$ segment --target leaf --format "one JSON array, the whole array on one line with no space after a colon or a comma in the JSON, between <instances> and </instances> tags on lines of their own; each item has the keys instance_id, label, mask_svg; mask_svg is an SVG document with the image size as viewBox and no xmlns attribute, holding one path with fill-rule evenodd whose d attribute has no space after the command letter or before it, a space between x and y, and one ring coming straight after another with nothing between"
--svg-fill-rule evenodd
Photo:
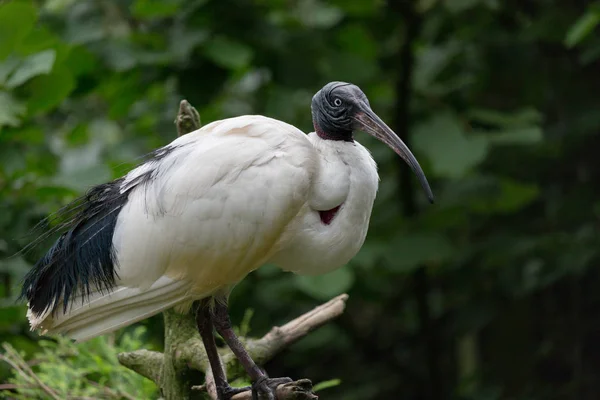
<instances>
[{"instance_id":1,"label":"leaf","mask_svg":"<svg viewBox=\"0 0 600 400\"><path fill-rule=\"evenodd\" d=\"M576 46L592 32L600 22L600 10L594 8L590 8L570 27L564 40L565 45L569 48Z\"/></svg>"},{"instance_id":2,"label":"leaf","mask_svg":"<svg viewBox=\"0 0 600 400\"><path fill-rule=\"evenodd\" d=\"M425 263L440 263L446 261L454 252L454 248L445 236L435 233L403 233L396 237L389 245L390 250L386 257L391 269L406 272L410 271Z\"/></svg>"},{"instance_id":3,"label":"leaf","mask_svg":"<svg viewBox=\"0 0 600 400\"><path fill-rule=\"evenodd\" d=\"M384 242L373 240L368 240L362 247L355 257L350 261L354 265L358 265L362 267L369 268L376 266L378 261L383 258L388 250L388 245Z\"/></svg>"},{"instance_id":4,"label":"leaf","mask_svg":"<svg viewBox=\"0 0 600 400\"><path fill-rule=\"evenodd\" d=\"M11 56L4 61L0 63L0 85L5 85L6 80L13 71L18 67L20 63L20 59L15 56Z\"/></svg>"},{"instance_id":5,"label":"leaf","mask_svg":"<svg viewBox=\"0 0 600 400\"><path fill-rule=\"evenodd\" d=\"M328 28L334 26L342 19L343 15L342 11L339 8L331 6L317 0L304 0L299 2L296 12L294 13L305 26L312 28Z\"/></svg>"},{"instance_id":6,"label":"leaf","mask_svg":"<svg viewBox=\"0 0 600 400\"><path fill-rule=\"evenodd\" d=\"M484 160L488 152L489 144L488 140L482 136L466 136L454 115L447 113L437 115L415 128L414 148L425 154L430 161L434 172L437 176L457 179L463 176L472 168Z\"/></svg>"},{"instance_id":7,"label":"leaf","mask_svg":"<svg viewBox=\"0 0 600 400\"><path fill-rule=\"evenodd\" d=\"M420 13L423 14L425 13L434 7L438 2L438 0L417 0L415 9Z\"/></svg>"},{"instance_id":8,"label":"leaf","mask_svg":"<svg viewBox=\"0 0 600 400\"><path fill-rule=\"evenodd\" d=\"M91 73L97 65L98 61L95 55L90 52L86 47L77 46L72 48L69 52L65 62L70 71L76 76L84 74Z\"/></svg>"},{"instance_id":9,"label":"leaf","mask_svg":"<svg viewBox=\"0 0 600 400\"><path fill-rule=\"evenodd\" d=\"M32 80L29 87L30 95L28 102L28 111L32 114L49 110L61 103L70 93L75 88L75 81L73 75L68 69L63 67L55 69L51 74L39 76Z\"/></svg>"},{"instance_id":10,"label":"leaf","mask_svg":"<svg viewBox=\"0 0 600 400\"><path fill-rule=\"evenodd\" d=\"M434 46L427 46L420 49L416 54L414 81L414 85L417 90L423 92L429 92L439 75L462 50L457 44L451 42L444 45Z\"/></svg>"},{"instance_id":11,"label":"leaf","mask_svg":"<svg viewBox=\"0 0 600 400\"><path fill-rule=\"evenodd\" d=\"M324 381L317 383L319 384L314 385L313 390L315 392L323 390L329 388L333 387L338 386L341 384L341 379L332 379L330 380Z\"/></svg>"},{"instance_id":12,"label":"leaf","mask_svg":"<svg viewBox=\"0 0 600 400\"><path fill-rule=\"evenodd\" d=\"M37 18L35 7L30 2L14 1L0 2L0 60L5 59L13 50L27 35L32 29Z\"/></svg>"},{"instance_id":13,"label":"leaf","mask_svg":"<svg viewBox=\"0 0 600 400\"><path fill-rule=\"evenodd\" d=\"M0 261L0 272L10 274L16 281L20 281L30 269L30 265L19 255L14 256Z\"/></svg>"},{"instance_id":14,"label":"leaf","mask_svg":"<svg viewBox=\"0 0 600 400\"><path fill-rule=\"evenodd\" d=\"M341 29L337 35L336 40L340 49L367 59L372 60L376 58L378 49L376 42L369 31L364 26L357 24L352 24Z\"/></svg>"},{"instance_id":15,"label":"leaf","mask_svg":"<svg viewBox=\"0 0 600 400\"><path fill-rule=\"evenodd\" d=\"M352 16L362 18L368 17L377 14L381 9L385 7L385 2L381 1L350 0L330 0L326 3L332 4L338 7L342 10L345 15Z\"/></svg>"},{"instance_id":16,"label":"leaf","mask_svg":"<svg viewBox=\"0 0 600 400\"><path fill-rule=\"evenodd\" d=\"M509 179L503 179L487 190L479 190L477 197L471 197L468 201L469 208L477 212L484 214L490 214L495 212L504 213L514 213L528 205L539 196L539 187L535 184L529 184L523 183Z\"/></svg>"},{"instance_id":17,"label":"leaf","mask_svg":"<svg viewBox=\"0 0 600 400\"><path fill-rule=\"evenodd\" d=\"M222 67L230 69L239 69L248 65L252 58L253 54L252 49L244 44L224 37L218 36L207 42L204 48L204 54L211 60Z\"/></svg>"},{"instance_id":18,"label":"leaf","mask_svg":"<svg viewBox=\"0 0 600 400\"><path fill-rule=\"evenodd\" d=\"M477 5L481 0L444 0L444 4L447 9L452 12L457 13L462 12Z\"/></svg>"},{"instance_id":19,"label":"leaf","mask_svg":"<svg viewBox=\"0 0 600 400\"><path fill-rule=\"evenodd\" d=\"M54 64L56 56L55 50L49 49L30 56L24 59L16 70L7 81L5 86L9 88L14 88L24 83L30 79L36 76L50 73Z\"/></svg>"},{"instance_id":20,"label":"leaf","mask_svg":"<svg viewBox=\"0 0 600 400\"><path fill-rule=\"evenodd\" d=\"M71 6L79 0L46 0L44 4L44 9L49 12L52 13L60 14L61 13L66 9Z\"/></svg>"},{"instance_id":21,"label":"leaf","mask_svg":"<svg viewBox=\"0 0 600 400\"><path fill-rule=\"evenodd\" d=\"M2 91L0 91L0 128L3 126L11 126L15 127L19 125L20 121L19 117L23 115L26 109L24 105L20 102L14 99L10 93Z\"/></svg>"},{"instance_id":22,"label":"leaf","mask_svg":"<svg viewBox=\"0 0 600 400\"><path fill-rule=\"evenodd\" d=\"M37 23L34 28L29 33L19 44L15 49L15 52L23 56L27 56L50 49L54 49L57 53L56 59L59 60L60 58L58 54L62 49L66 49L68 47L57 34L55 34L52 30L45 26Z\"/></svg>"},{"instance_id":23,"label":"leaf","mask_svg":"<svg viewBox=\"0 0 600 400\"><path fill-rule=\"evenodd\" d=\"M108 181L111 177L111 171L107 166L100 164L82 167L76 170L71 170L55 177L52 183L56 185L71 189L78 191L83 191L88 189L92 186Z\"/></svg>"},{"instance_id":24,"label":"leaf","mask_svg":"<svg viewBox=\"0 0 600 400\"><path fill-rule=\"evenodd\" d=\"M376 76L379 72L377 63L373 60L350 53L341 53L333 51L325 58L323 58L319 64L319 71L326 77L331 80L339 80L351 82L361 82L369 80L372 76Z\"/></svg>"},{"instance_id":25,"label":"leaf","mask_svg":"<svg viewBox=\"0 0 600 400\"><path fill-rule=\"evenodd\" d=\"M539 127L528 127L530 128L514 129L492 134L488 136L490 142L494 144L533 144L538 143L542 140L543 136L542 129Z\"/></svg>"},{"instance_id":26,"label":"leaf","mask_svg":"<svg viewBox=\"0 0 600 400\"><path fill-rule=\"evenodd\" d=\"M476 108L469 110L468 115L469 118L474 121L500 128L521 128L539 124L542 120L542 115L538 110L531 108L526 108L511 112L503 112L492 109L487 109Z\"/></svg>"},{"instance_id":27,"label":"leaf","mask_svg":"<svg viewBox=\"0 0 600 400\"><path fill-rule=\"evenodd\" d=\"M133 14L135 17L146 18L162 18L175 15L181 7L182 0L136 0L132 8Z\"/></svg>"},{"instance_id":28,"label":"leaf","mask_svg":"<svg viewBox=\"0 0 600 400\"><path fill-rule=\"evenodd\" d=\"M329 273L323 275L313 276L303 276L299 275L295 276L295 281L298 288L305 293L318 300L327 300L348 290L354 284L354 274L352 270L346 266Z\"/></svg>"},{"instance_id":29,"label":"leaf","mask_svg":"<svg viewBox=\"0 0 600 400\"><path fill-rule=\"evenodd\" d=\"M179 26L175 26L173 31L171 32L169 50L173 57L180 62L185 62L192 54L195 48L200 44L206 41L209 35L207 31L199 29L192 29Z\"/></svg>"}]
</instances>

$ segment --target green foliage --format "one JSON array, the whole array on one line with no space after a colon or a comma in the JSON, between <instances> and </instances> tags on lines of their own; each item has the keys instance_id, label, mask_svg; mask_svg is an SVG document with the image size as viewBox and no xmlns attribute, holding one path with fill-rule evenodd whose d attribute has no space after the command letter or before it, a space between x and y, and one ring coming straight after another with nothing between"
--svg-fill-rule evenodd
<instances>
[{"instance_id":1,"label":"green foliage","mask_svg":"<svg viewBox=\"0 0 600 400\"><path fill-rule=\"evenodd\" d=\"M34 367L73 390L94 390L85 379L104 385L122 373L106 340L75 346L59 340L55 348L42 347L29 332L23 304L15 304L23 275L49 243L25 253L18 253L34 236L34 224L97 183L121 176L145 153L172 140L176 135L173 119L182 97L198 108L204 123L239 114L265 114L311 131L310 98L328 80L348 80L359 85L369 97L373 109L408 141L432 184L437 204L429 206L417 185L405 185L398 158L388 149L360 132L356 136L378 161L381 181L367 239L360 253L343 269L318 277L298 277L267 265L238 284L231 297L233 321L241 321L252 308L252 326L257 335L342 292L351 294L347 312L336 323L318 330L267 366L271 376L310 377L315 383L338 376L344 383L327 389L327 398L426 398L505 399L592 398L599 390L596 377L598 354L593 343L600 276L594 267L600 259L597 147L600 128L598 2L462 0L376 1L350 0L247 1L117 0L0 1L0 306L0 339L36 360L68 347L80 355L61 358L55 372ZM150 343L162 342L160 317L144 321ZM401 102L403 78L408 70L411 80L407 98ZM0 365L0 382L14 374ZM408 116L407 130L402 123L404 110ZM89 372L96 367L103 372L97 376ZM249 331L247 318L240 329Z\"/></svg>"},{"instance_id":2,"label":"green foliage","mask_svg":"<svg viewBox=\"0 0 600 400\"><path fill-rule=\"evenodd\" d=\"M351 269L346 268L342 268L326 274L315 276L297 276L295 280L299 289L305 293L319 300L327 300L350 289L354 280L354 275Z\"/></svg>"},{"instance_id":3,"label":"green foliage","mask_svg":"<svg viewBox=\"0 0 600 400\"><path fill-rule=\"evenodd\" d=\"M331 379L333 380L324 381L314 385L313 390L315 392L319 392L323 390L337 386L341 384L342 383L340 379Z\"/></svg>"},{"instance_id":4,"label":"green foliage","mask_svg":"<svg viewBox=\"0 0 600 400\"><path fill-rule=\"evenodd\" d=\"M565 44L569 47L573 47L580 43L584 39L593 32L600 22L600 3L593 3L583 15L578 19L574 23L568 31L565 40Z\"/></svg>"},{"instance_id":5,"label":"green foliage","mask_svg":"<svg viewBox=\"0 0 600 400\"><path fill-rule=\"evenodd\" d=\"M107 336L96 338L81 344L76 344L67 338L61 337L40 341L41 350L33 355L34 365L30 366L26 363L21 354L8 344L4 344L4 354L0 355L0 359L14 366L12 377L7 380L19 390L8 392L0 392L0 397L15 399L33 399L52 398L50 392L60 399L75 398L129 399L140 398L155 398L158 392L153 382L118 364L117 353L139 349L145 345L145 328L139 327L129 333L124 334L118 341L114 342L114 336Z\"/></svg>"}]
</instances>

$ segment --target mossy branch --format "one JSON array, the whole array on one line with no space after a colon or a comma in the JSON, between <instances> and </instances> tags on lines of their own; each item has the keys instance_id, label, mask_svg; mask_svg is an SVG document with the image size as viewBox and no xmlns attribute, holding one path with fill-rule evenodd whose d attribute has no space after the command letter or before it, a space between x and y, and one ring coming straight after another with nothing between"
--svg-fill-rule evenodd
<instances>
[{"instance_id":1,"label":"mossy branch","mask_svg":"<svg viewBox=\"0 0 600 400\"><path fill-rule=\"evenodd\" d=\"M189 399L193 390L205 390L211 398L216 399L216 392L204 346L197 331L194 315L176 313L173 309L163 313L165 325L165 353L142 350L118 354L118 359L121 364L145 377L154 381L160 388L165 399L170 400ZM274 327L260 339L243 339L249 353L258 365L263 365L284 349L309 333L343 313L348 295L342 294L280 327ZM309 400L318 398L312 393L312 383L305 379L278 386L276 394L278 400ZM182 100L175 121L179 136L201 128L200 115L186 100ZM230 380L234 379L241 369L236 358L228 348L223 348L220 355ZM205 372L205 385L193 386L189 379L191 369ZM234 396L232 400L252 400L252 394L248 391Z\"/></svg>"},{"instance_id":2,"label":"mossy branch","mask_svg":"<svg viewBox=\"0 0 600 400\"><path fill-rule=\"evenodd\" d=\"M212 398L216 398L211 387L212 379L204 347L196 330L193 314L179 314L171 310L165 313L166 337L165 354L146 350L140 350L119 354L118 359L121 364L156 382L167 399L188 399L192 385L186 386L184 381L177 385L173 380L179 381L188 374L185 370L192 369L199 370L206 373L207 381L205 385L192 387L196 389L206 390ZM343 313L348 295L342 294L280 327L274 327L260 339L245 339L247 351L258 364L263 365L284 349L309 333ZM310 382L306 380L299 380L291 383L278 386L278 400L307 399L314 399ZM229 378L234 379L240 370L237 359L226 347L221 353L222 362L226 366ZM250 393L245 392L235 396L233 400L251 399ZM176 386L183 389L184 393L175 391Z\"/></svg>"}]
</instances>

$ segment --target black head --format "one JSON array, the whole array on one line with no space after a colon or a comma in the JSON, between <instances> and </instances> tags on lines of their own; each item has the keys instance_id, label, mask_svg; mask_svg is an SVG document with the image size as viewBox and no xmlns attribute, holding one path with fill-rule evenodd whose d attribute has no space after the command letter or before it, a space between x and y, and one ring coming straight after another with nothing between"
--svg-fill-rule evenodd
<instances>
[{"instance_id":1,"label":"black head","mask_svg":"<svg viewBox=\"0 0 600 400\"><path fill-rule=\"evenodd\" d=\"M433 202L433 195L426 178L417 160L408 148L402 141L371 109L367 98L360 88L353 84L342 82L330 82L317 92L313 97L311 106L315 131L322 139L353 142L353 131L362 130L388 145L393 150L406 161L417 176L430 201Z\"/></svg>"},{"instance_id":2,"label":"black head","mask_svg":"<svg viewBox=\"0 0 600 400\"><path fill-rule=\"evenodd\" d=\"M321 138L333 140L353 141L354 122L353 117L360 109L356 106L361 103L369 104L365 94L355 85L343 82L331 82L326 85L313 96L311 107L313 118L313 124L316 132Z\"/></svg>"}]
</instances>

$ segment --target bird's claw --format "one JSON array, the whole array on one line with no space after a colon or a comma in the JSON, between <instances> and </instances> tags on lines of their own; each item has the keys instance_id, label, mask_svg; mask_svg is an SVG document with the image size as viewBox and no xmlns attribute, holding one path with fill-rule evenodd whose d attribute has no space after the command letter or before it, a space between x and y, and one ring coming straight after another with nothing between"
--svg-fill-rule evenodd
<instances>
[{"instance_id":1,"label":"bird's claw","mask_svg":"<svg viewBox=\"0 0 600 400\"><path fill-rule=\"evenodd\" d=\"M217 388L218 395L218 399L221 400L231 400L232 397L239 393L246 391L248 391L252 389L253 388L249 386L237 388L234 388L228 385L225 386Z\"/></svg>"},{"instance_id":2,"label":"bird's claw","mask_svg":"<svg viewBox=\"0 0 600 400\"><path fill-rule=\"evenodd\" d=\"M290 377L275 378L269 378L264 376L255 381L252 385L252 400L276 400L275 393L278 386L284 384L289 383L294 381Z\"/></svg>"}]
</instances>

